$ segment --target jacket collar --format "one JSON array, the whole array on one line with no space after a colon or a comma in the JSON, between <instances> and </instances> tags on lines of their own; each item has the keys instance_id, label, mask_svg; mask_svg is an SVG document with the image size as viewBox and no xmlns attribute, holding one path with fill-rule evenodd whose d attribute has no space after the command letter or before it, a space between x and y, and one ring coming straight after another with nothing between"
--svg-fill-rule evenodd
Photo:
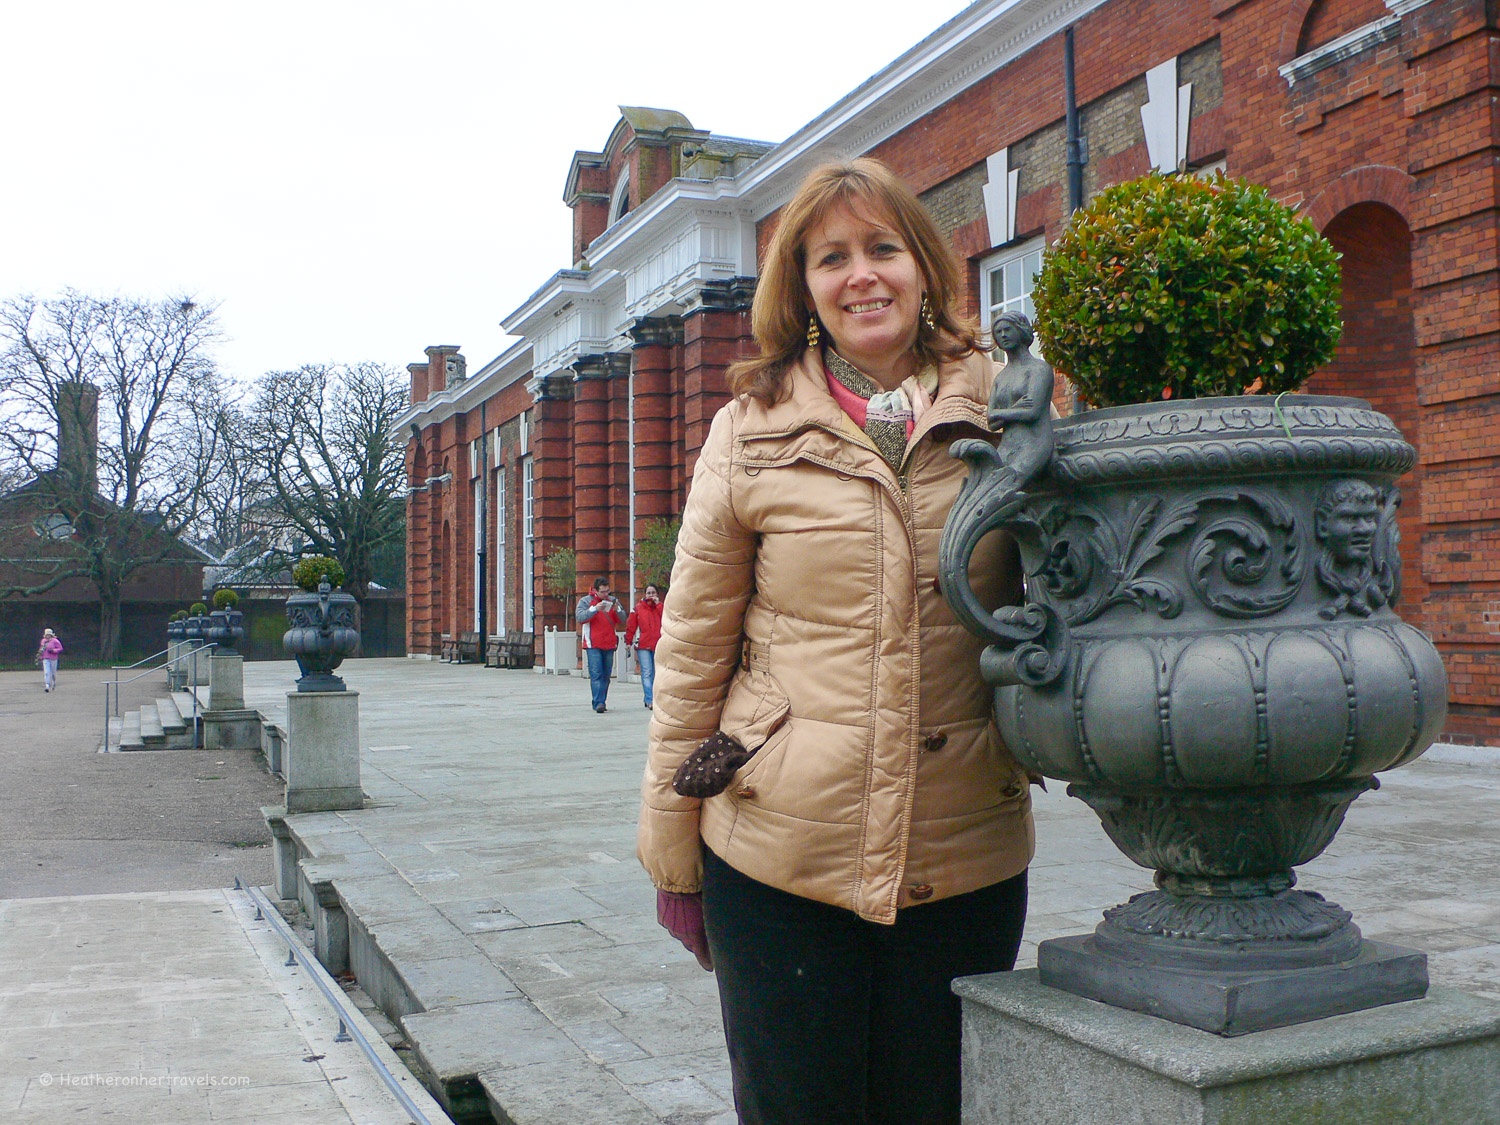
<instances>
[{"instance_id":1,"label":"jacket collar","mask_svg":"<svg viewBox=\"0 0 1500 1125\"><path fill-rule=\"evenodd\" d=\"M755 399L747 399L746 413L737 431L735 460L764 463L782 463L817 447L825 458L832 459L838 446L845 446L838 459L848 461L853 452L844 443L858 446L858 461L864 462L866 453L881 465L886 464L866 434L846 414L828 390L819 351L809 348L786 373L786 393L769 407ZM914 429L911 445L938 424L967 423L988 432L985 410L995 365L986 355L974 354L942 365L938 368L938 388L931 408L925 412ZM769 439L801 439L787 444Z\"/></svg>"}]
</instances>

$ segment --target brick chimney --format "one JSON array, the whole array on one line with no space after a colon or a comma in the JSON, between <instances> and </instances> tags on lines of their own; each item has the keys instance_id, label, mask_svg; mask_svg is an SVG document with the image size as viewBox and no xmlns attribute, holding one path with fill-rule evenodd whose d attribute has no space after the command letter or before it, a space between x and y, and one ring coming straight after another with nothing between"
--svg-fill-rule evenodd
<instances>
[{"instance_id":1,"label":"brick chimney","mask_svg":"<svg viewBox=\"0 0 1500 1125\"><path fill-rule=\"evenodd\" d=\"M58 383L55 400L58 429L57 469L72 481L84 482L87 493L97 492L98 389L93 384L69 381Z\"/></svg>"}]
</instances>

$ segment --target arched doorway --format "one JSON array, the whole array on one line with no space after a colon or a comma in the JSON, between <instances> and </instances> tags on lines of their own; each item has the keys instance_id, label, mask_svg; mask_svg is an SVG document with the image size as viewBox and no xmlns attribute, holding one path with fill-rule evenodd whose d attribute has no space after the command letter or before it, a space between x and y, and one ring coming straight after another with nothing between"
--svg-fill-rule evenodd
<instances>
[{"instance_id":1,"label":"arched doorway","mask_svg":"<svg viewBox=\"0 0 1500 1125\"><path fill-rule=\"evenodd\" d=\"M1322 231L1341 255L1343 336L1334 360L1309 381L1308 393L1346 395L1364 399L1393 419L1407 440L1420 449L1420 416L1416 390L1411 257L1413 235L1401 214L1382 203L1361 202L1341 210ZM1402 615L1411 624L1424 629L1427 588L1421 572L1420 461L1418 467L1401 482L1402 501L1398 516L1403 574Z\"/></svg>"}]
</instances>

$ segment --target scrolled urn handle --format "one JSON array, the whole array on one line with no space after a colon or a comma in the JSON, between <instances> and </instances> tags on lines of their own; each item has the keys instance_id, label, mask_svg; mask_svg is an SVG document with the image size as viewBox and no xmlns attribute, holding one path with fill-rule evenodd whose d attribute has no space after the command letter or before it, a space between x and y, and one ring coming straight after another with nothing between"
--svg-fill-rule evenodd
<instances>
[{"instance_id":1,"label":"scrolled urn handle","mask_svg":"<svg viewBox=\"0 0 1500 1125\"><path fill-rule=\"evenodd\" d=\"M332 636L333 626L330 609L331 585L325 577L320 582L318 592L318 617L317 630L321 636L328 637Z\"/></svg>"},{"instance_id":2,"label":"scrolled urn handle","mask_svg":"<svg viewBox=\"0 0 1500 1125\"><path fill-rule=\"evenodd\" d=\"M993 530L1009 529L1024 535L1027 521L1020 518L1027 498L1021 480L996 447L981 439L966 439L954 443L949 452L971 468L944 526L940 543L939 586L961 624L990 644L981 657L980 666L986 681L997 686L1017 683L1039 688L1055 681L1067 667L1068 627L1059 614L1049 606L1034 602L987 611L973 590L969 580L969 562L980 541Z\"/></svg>"}]
</instances>

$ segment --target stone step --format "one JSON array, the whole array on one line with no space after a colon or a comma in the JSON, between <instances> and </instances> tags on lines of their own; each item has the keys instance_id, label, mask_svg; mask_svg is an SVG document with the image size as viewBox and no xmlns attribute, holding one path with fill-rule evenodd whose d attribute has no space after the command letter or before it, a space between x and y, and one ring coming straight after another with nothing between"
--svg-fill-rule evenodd
<instances>
[{"instance_id":1,"label":"stone step","mask_svg":"<svg viewBox=\"0 0 1500 1125\"><path fill-rule=\"evenodd\" d=\"M201 725L201 716L206 706L206 694L198 698L196 711L194 705L195 695L191 690L172 691L171 698L185 724L192 726L196 720Z\"/></svg>"},{"instance_id":2,"label":"stone step","mask_svg":"<svg viewBox=\"0 0 1500 1125\"><path fill-rule=\"evenodd\" d=\"M150 705L142 708L138 713L139 728L142 740L148 748L164 748L166 744L166 737L160 717L154 705Z\"/></svg>"},{"instance_id":3,"label":"stone step","mask_svg":"<svg viewBox=\"0 0 1500 1125\"><path fill-rule=\"evenodd\" d=\"M169 749L191 749L199 746L199 728L188 719L183 717L175 701L170 698L157 699L155 706L160 717L165 735L165 746Z\"/></svg>"},{"instance_id":4,"label":"stone step","mask_svg":"<svg viewBox=\"0 0 1500 1125\"><path fill-rule=\"evenodd\" d=\"M187 729L187 725L175 700L171 696L157 699L155 705L164 731L169 737L176 734L183 734Z\"/></svg>"},{"instance_id":5,"label":"stone step","mask_svg":"<svg viewBox=\"0 0 1500 1125\"><path fill-rule=\"evenodd\" d=\"M132 751L140 751L146 748L142 737L139 712L128 712L123 718L118 749L125 752Z\"/></svg>"}]
</instances>

